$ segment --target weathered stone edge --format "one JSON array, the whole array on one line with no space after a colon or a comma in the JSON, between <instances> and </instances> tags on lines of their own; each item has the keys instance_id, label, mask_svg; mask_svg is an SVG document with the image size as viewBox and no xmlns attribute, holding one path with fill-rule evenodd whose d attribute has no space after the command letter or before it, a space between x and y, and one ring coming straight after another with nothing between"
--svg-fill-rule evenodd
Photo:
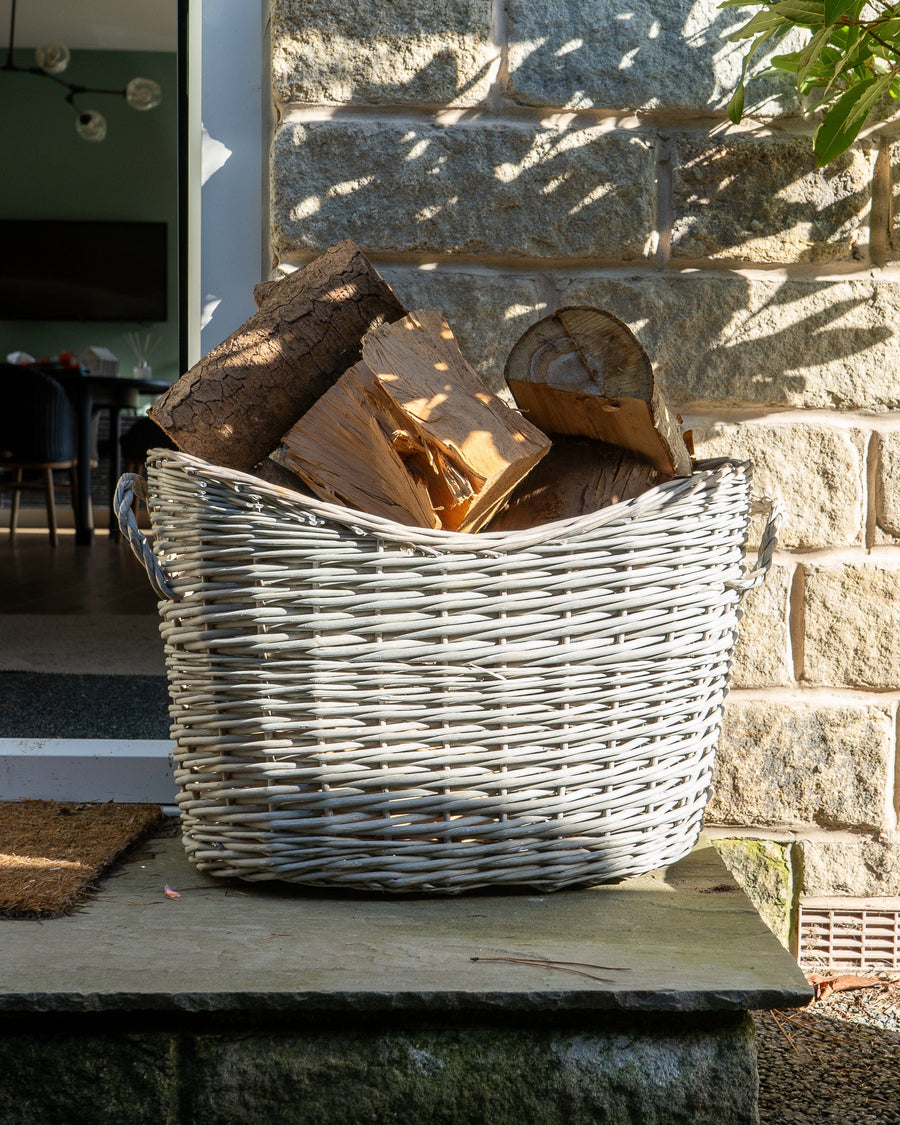
<instances>
[{"instance_id":1,"label":"weathered stone edge","mask_svg":"<svg viewBox=\"0 0 900 1125\"><path fill-rule=\"evenodd\" d=\"M355 1013L421 1015L448 1014L497 1015L511 1013L649 1013L731 1012L794 1007L809 1002L813 992L798 981L797 987L736 989L603 991L588 989L528 993L392 992L292 992L152 993L130 992L102 993L37 993L0 995L0 1014L14 1013L187 1012L209 1012L243 1014L285 1014L314 1017Z\"/></svg>"}]
</instances>

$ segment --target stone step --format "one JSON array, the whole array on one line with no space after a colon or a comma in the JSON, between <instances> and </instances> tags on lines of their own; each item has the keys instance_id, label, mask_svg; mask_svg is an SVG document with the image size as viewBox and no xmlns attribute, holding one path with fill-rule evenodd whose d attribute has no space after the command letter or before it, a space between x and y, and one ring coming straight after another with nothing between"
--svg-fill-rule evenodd
<instances>
[{"instance_id":1,"label":"stone step","mask_svg":"<svg viewBox=\"0 0 900 1125\"><path fill-rule=\"evenodd\" d=\"M339 894L278 884L216 881L194 871L176 838L162 837L137 853L70 917L42 922L6 922L0 969L0 1121L275 1122L633 1122L756 1122L757 1082L750 1010L802 1006L812 994L796 963L766 927L705 840L680 864L617 885L549 894L511 893L439 898Z\"/></svg>"}]
</instances>

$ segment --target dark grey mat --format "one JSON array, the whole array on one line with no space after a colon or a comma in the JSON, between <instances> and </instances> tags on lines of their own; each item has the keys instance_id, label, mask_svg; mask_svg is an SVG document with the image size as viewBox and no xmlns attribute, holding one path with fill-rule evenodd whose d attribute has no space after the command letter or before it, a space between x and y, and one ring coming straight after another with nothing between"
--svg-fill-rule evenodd
<instances>
[{"instance_id":1,"label":"dark grey mat","mask_svg":"<svg viewBox=\"0 0 900 1125\"><path fill-rule=\"evenodd\" d=\"M167 681L164 676L133 675L129 676L0 672L0 738L131 739L165 740L169 738Z\"/></svg>"}]
</instances>

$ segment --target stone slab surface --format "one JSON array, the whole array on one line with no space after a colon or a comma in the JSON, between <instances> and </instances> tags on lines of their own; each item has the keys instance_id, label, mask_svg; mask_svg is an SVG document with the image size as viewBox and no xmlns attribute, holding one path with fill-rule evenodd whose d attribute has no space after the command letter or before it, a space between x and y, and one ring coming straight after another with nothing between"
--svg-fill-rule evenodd
<instances>
[{"instance_id":1,"label":"stone slab surface","mask_svg":"<svg viewBox=\"0 0 900 1125\"><path fill-rule=\"evenodd\" d=\"M799 968L762 921L713 848L704 842L686 859L666 869L614 886L545 894L474 895L456 898L347 897L285 885L216 881L190 867L178 838L162 837L149 845L103 883L96 897L71 916L42 922L4 922L0 971L0 1012L208 1011L302 1015L380 1013L437 1014L460 1013L723 1013L803 1005L812 994Z\"/></svg>"},{"instance_id":2,"label":"stone slab surface","mask_svg":"<svg viewBox=\"0 0 900 1125\"><path fill-rule=\"evenodd\" d=\"M0 738L0 801L30 799L89 802L152 803L165 804L170 801L175 790L173 753L174 744L171 740L130 739Z\"/></svg>"}]
</instances>

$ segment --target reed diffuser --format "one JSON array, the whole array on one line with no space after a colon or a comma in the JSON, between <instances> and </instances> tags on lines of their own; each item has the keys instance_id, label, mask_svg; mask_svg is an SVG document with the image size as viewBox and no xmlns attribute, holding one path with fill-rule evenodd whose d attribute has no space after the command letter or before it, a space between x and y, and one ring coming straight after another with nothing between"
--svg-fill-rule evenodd
<instances>
[{"instance_id":1,"label":"reed diffuser","mask_svg":"<svg viewBox=\"0 0 900 1125\"><path fill-rule=\"evenodd\" d=\"M130 332L126 334L126 338L135 358L135 363L132 369L132 377L138 379L150 379L152 375L152 367L149 359L159 343L159 336L153 333Z\"/></svg>"}]
</instances>

